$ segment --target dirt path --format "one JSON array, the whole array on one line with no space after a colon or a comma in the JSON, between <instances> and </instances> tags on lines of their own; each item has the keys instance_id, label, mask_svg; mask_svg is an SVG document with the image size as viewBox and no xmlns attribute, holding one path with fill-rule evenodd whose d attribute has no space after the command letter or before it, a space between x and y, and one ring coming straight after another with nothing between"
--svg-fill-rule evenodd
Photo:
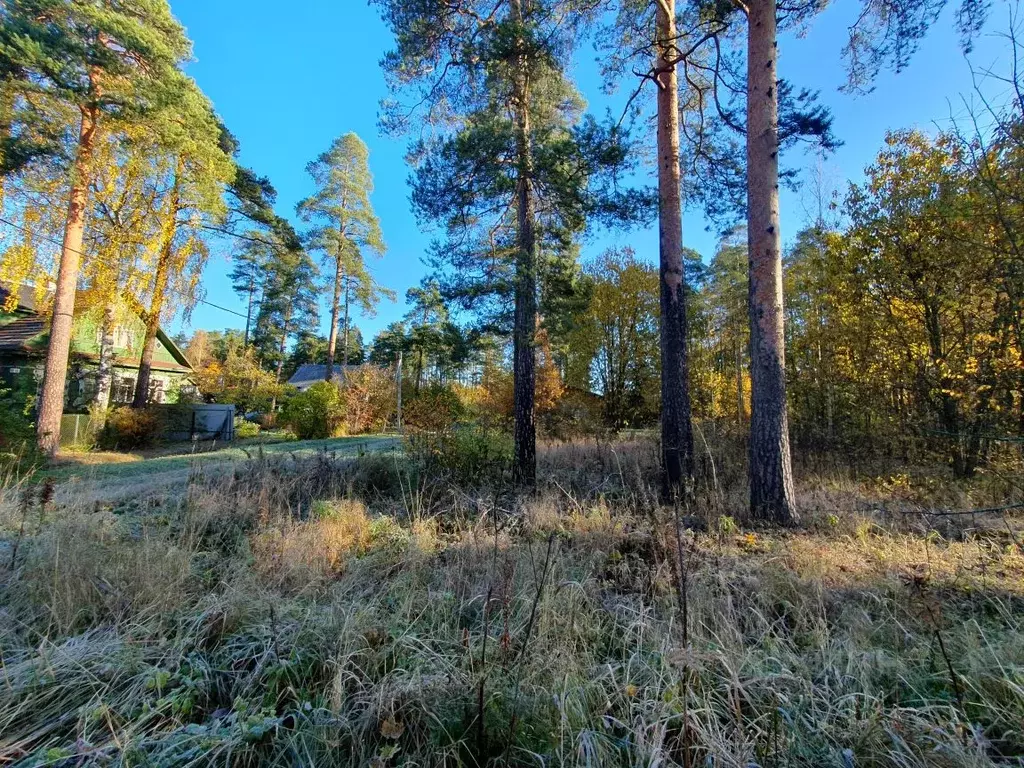
<instances>
[{"instance_id":1,"label":"dirt path","mask_svg":"<svg viewBox=\"0 0 1024 768\"><path fill-rule=\"evenodd\" d=\"M84 454L77 460L75 454L65 455L56 465L40 474L41 479L50 478L57 482L56 502L69 501L91 503L95 501L109 502L131 497L163 493L177 485L184 486L190 471L199 466L206 473L215 472L236 462L263 456L307 456L322 452L334 457L353 457L371 453L396 452L400 447L400 438L386 435L366 435L329 439L229 446L218 450L146 458L128 453L103 456Z\"/></svg>"}]
</instances>

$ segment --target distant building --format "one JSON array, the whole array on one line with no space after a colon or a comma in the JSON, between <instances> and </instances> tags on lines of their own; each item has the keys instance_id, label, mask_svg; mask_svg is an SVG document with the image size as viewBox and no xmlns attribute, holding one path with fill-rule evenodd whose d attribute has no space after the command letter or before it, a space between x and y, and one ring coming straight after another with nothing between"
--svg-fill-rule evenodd
<instances>
[{"instance_id":1,"label":"distant building","mask_svg":"<svg viewBox=\"0 0 1024 768\"><path fill-rule=\"evenodd\" d=\"M17 385L37 387L41 381L48 339L49 317L39 310L34 286L23 286L18 290L14 310L6 312L2 309L11 295L11 288L0 283L0 386L11 387ZM97 367L101 342L102 308L85 306L76 309L68 374L65 411L84 411L95 400ZM141 308L136 301L125 300L117 315L122 318L114 329L114 374L111 393L111 405L130 403L133 398L145 329ZM150 386L150 401L156 403L175 402L181 392L194 392L193 368L181 350L161 329L158 333Z\"/></svg>"},{"instance_id":2,"label":"distant building","mask_svg":"<svg viewBox=\"0 0 1024 768\"><path fill-rule=\"evenodd\" d=\"M302 364L288 381L288 385L295 387L300 392L309 389L312 385L326 380L327 368L326 364ZM348 372L357 370L362 366L356 365L345 365L335 364L334 369L334 375L336 379L343 378Z\"/></svg>"}]
</instances>

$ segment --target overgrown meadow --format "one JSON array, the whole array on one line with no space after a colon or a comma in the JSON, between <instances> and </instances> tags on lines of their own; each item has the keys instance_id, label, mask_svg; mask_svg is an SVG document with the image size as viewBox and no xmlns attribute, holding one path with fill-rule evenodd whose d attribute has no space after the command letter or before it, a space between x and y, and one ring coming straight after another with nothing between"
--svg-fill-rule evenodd
<instances>
[{"instance_id":1,"label":"overgrown meadow","mask_svg":"<svg viewBox=\"0 0 1024 768\"><path fill-rule=\"evenodd\" d=\"M403 453L362 456L262 454L218 468L197 463L161 484L135 474L113 481L6 478L0 509L0 762L13 765L204 765L977 766L1018 765L1024 758L1024 527L1020 511L1002 508L1015 486L994 469L962 484L915 465L849 469L844 458L823 456L796 465L801 524L790 530L750 527L738 513L747 506L739 440L708 431L695 504L669 508L657 502L657 445L651 438L550 442L540 447L540 488L525 498L508 491L509 445L496 434L468 428L448 436L408 440Z\"/></svg>"}]
</instances>

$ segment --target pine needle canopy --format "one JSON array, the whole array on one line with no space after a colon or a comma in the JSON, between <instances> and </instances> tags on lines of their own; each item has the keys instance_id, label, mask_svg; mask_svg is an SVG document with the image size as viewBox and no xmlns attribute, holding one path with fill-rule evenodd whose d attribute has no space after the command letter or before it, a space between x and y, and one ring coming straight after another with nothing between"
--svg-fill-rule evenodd
<instances>
[{"instance_id":1,"label":"pine needle canopy","mask_svg":"<svg viewBox=\"0 0 1024 768\"><path fill-rule=\"evenodd\" d=\"M182 26L173 16L166 0L9 0L0 7L0 69L24 72L26 88L75 105L94 107L105 113L123 117L146 112L170 100L183 83L177 68L191 57L191 45Z\"/></svg>"}]
</instances>

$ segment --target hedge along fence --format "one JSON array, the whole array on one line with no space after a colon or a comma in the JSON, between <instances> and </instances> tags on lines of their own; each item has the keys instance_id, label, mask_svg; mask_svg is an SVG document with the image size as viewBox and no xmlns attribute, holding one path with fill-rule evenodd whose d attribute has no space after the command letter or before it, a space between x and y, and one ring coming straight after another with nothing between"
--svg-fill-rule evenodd
<instances>
[{"instance_id":1,"label":"hedge along fence","mask_svg":"<svg viewBox=\"0 0 1024 768\"><path fill-rule=\"evenodd\" d=\"M171 442L188 441L192 439L230 441L236 439L234 426L235 406L220 404L155 404L147 407L161 418L161 428L157 439ZM62 447L90 447L95 443L99 426L95 418L88 414L64 414L62 418L60 443Z\"/></svg>"},{"instance_id":2,"label":"hedge along fence","mask_svg":"<svg viewBox=\"0 0 1024 768\"><path fill-rule=\"evenodd\" d=\"M91 447L95 441L98 426L95 419L90 414L63 414L61 423L60 442L61 447Z\"/></svg>"}]
</instances>

